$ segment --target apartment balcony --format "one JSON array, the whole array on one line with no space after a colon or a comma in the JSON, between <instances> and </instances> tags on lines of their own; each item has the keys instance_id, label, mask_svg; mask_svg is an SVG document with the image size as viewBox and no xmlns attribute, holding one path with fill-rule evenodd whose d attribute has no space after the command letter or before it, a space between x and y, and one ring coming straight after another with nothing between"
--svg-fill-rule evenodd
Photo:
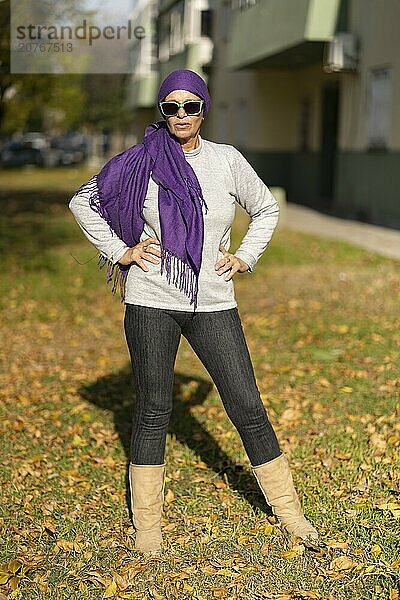
<instances>
[{"instance_id":1,"label":"apartment balcony","mask_svg":"<svg viewBox=\"0 0 400 600\"><path fill-rule=\"evenodd\" d=\"M250 68L276 67L281 68L293 68L321 61L325 43L331 39L336 31L341 5L341 0L255 0L246 8L238 9L234 11L232 22L231 36L228 48L228 67L235 70Z\"/></svg>"},{"instance_id":2,"label":"apartment balcony","mask_svg":"<svg viewBox=\"0 0 400 600\"><path fill-rule=\"evenodd\" d=\"M209 0L161 0L159 4L159 67L161 80L171 71L178 69L192 69L207 79L206 71L212 60L213 52L212 29L212 8Z\"/></svg>"},{"instance_id":3,"label":"apartment balcony","mask_svg":"<svg viewBox=\"0 0 400 600\"><path fill-rule=\"evenodd\" d=\"M194 41L186 44L180 52L172 53L169 56L167 60L160 60L159 64L160 74L160 82L171 71L178 69L190 69L195 71L206 78L207 78L206 72L203 69L212 61L213 47L213 41L208 37L201 37Z\"/></svg>"}]
</instances>

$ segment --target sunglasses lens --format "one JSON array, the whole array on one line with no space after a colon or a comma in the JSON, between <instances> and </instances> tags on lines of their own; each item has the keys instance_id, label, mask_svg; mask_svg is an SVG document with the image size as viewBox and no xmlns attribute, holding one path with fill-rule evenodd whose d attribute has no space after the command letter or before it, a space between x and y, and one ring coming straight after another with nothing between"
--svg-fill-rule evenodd
<instances>
[{"instance_id":1,"label":"sunglasses lens","mask_svg":"<svg viewBox=\"0 0 400 600\"><path fill-rule=\"evenodd\" d=\"M199 101L188 101L184 103L184 109L187 115L196 115L200 113L201 109L201 102Z\"/></svg>"},{"instance_id":2,"label":"sunglasses lens","mask_svg":"<svg viewBox=\"0 0 400 600\"><path fill-rule=\"evenodd\" d=\"M178 109L178 105L176 102L170 101L172 102L164 102L161 104L161 108L162 112L165 116L173 116L177 114Z\"/></svg>"},{"instance_id":3,"label":"sunglasses lens","mask_svg":"<svg viewBox=\"0 0 400 600\"><path fill-rule=\"evenodd\" d=\"M179 104L174 101L165 101L160 103L160 107L162 114L166 117L174 116L177 115L179 108ZM190 116L194 116L200 114L202 107L202 102L195 100L188 100L183 103L185 113Z\"/></svg>"}]
</instances>

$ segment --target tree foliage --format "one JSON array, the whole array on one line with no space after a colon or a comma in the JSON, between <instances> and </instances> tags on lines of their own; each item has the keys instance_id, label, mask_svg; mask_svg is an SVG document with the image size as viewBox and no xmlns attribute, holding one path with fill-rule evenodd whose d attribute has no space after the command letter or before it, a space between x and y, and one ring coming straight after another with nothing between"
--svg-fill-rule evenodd
<instances>
[{"instance_id":1,"label":"tree foliage","mask_svg":"<svg viewBox=\"0 0 400 600\"><path fill-rule=\"evenodd\" d=\"M106 127L112 129L124 129L128 124L130 117L131 119L129 110L126 106L126 90L129 76L125 74L87 74L83 80L82 85L86 95L85 115L85 119L87 123L101 128Z\"/></svg>"},{"instance_id":2,"label":"tree foliage","mask_svg":"<svg viewBox=\"0 0 400 600\"><path fill-rule=\"evenodd\" d=\"M125 106L125 96L128 74L16 74L10 73L10 0L0 0L0 134L8 134L18 130L39 130L54 126L64 128L79 128L86 125L96 128L123 129L128 125L129 111ZM45 0L40 0L43 7L47 1L47 13L52 19L73 18L84 10L81 0L67 0L61 4Z\"/></svg>"}]
</instances>

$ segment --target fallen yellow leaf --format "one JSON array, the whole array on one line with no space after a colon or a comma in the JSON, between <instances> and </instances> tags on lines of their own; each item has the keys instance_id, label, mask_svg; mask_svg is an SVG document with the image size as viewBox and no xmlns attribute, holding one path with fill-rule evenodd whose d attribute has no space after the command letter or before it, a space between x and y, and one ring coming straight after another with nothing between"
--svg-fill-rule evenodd
<instances>
[{"instance_id":1,"label":"fallen yellow leaf","mask_svg":"<svg viewBox=\"0 0 400 600\"><path fill-rule=\"evenodd\" d=\"M358 565L357 564L357 563L352 560L351 558L345 556L341 556L332 560L330 564L330 569L339 571L350 570Z\"/></svg>"},{"instance_id":2,"label":"fallen yellow leaf","mask_svg":"<svg viewBox=\"0 0 400 600\"><path fill-rule=\"evenodd\" d=\"M294 550L289 550L291 551L286 551L281 553L281 557L288 560L293 559L297 554L298 553Z\"/></svg>"},{"instance_id":3,"label":"fallen yellow leaf","mask_svg":"<svg viewBox=\"0 0 400 600\"><path fill-rule=\"evenodd\" d=\"M221 588L213 588L213 596L216 597L226 597L229 593L228 589L223 587L219 587Z\"/></svg>"},{"instance_id":4,"label":"fallen yellow leaf","mask_svg":"<svg viewBox=\"0 0 400 600\"><path fill-rule=\"evenodd\" d=\"M174 501L175 497L173 492L171 488L170 487L167 491L167 492L165 495L165 502L168 504L172 503Z\"/></svg>"},{"instance_id":5,"label":"fallen yellow leaf","mask_svg":"<svg viewBox=\"0 0 400 600\"><path fill-rule=\"evenodd\" d=\"M221 575L232 577L238 577L240 574L234 571L224 568L220 569L219 569L216 574Z\"/></svg>"},{"instance_id":6,"label":"fallen yellow leaf","mask_svg":"<svg viewBox=\"0 0 400 600\"><path fill-rule=\"evenodd\" d=\"M115 581L113 580L108 586L105 591L103 598L110 598L114 596L116 594L117 590L117 585Z\"/></svg>"},{"instance_id":7,"label":"fallen yellow leaf","mask_svg":"<svg viewBox=\"0 0 400 600\"><path fill-rule=\"evenodd\" d=\"M346 453L341 452L337 452L336 454L335 452L335 458L339 459L340 460L350 460L352 456L352 455L350 452Z\"/></svg>"},{"instance_id":8,"label":"fallen yellow leaf","mask_svg":"<svg viewBox=\"0 0 400 600\"><path fill-rule=\"evenodd\" d=\"M217 489L222 489L226 488L226 483L224 481L220 480L216 480L213 484Z\"/></svg>"},{"instance_id":9,"label":"fallen yellow leaf","mask_svg":"<svg viewBox=\"0 0 400 600\"><path fill-rule=\"evenodd\" d=\"M248 539L248 536L244 535L238 537L238 544L242 545L247 543Z\"/></svg>"},{"instance_id":10,"label":"fallen yellow leaf","mask_svg":"<svg viewBox=\"0 0 400 600\"><path fill-rule=\"evenodd\" d=\"M23 564L16 560L13 560L9 562L8 567L8 571L12 573L16 573L21 569L22 565Z\"/></svg>"},{"instance_id":11,"label":"fallen yellow leaf","mask_svg":"<svg viewBox=\"0 0 400 600\"><path fill-rule=\"evenodd\" d=\"M304 553L304 546L301 544L297 545L295 545L291 550L285 551L280 554L281 557L287 560L289 560Z\"/></svg>"},{"instance_id":12,"label":"fallen yellow leaf","mask_svg":"<svg viewBox=\"0 0 400 600\"><path fill-rule=\"evenodd\" d=\"M18 590L17 589L21 580L21 577L15 576L9 581L9 586L12 591Z\"/></svg>"},{"instance_id":13,"label":"fallen yellow leaf","mask_svg":"<svg viewBox=\"0 0 400 600\"><path fill-rule=\"evenodd\" d=\"M265 555L268 555L270 547L270 546L268 543L264 543L260 548L260 552Z\"/></svg>"},{"instance_id":14,"label":"fallen yellow leaf","mask_svg":"<svg viewBox=\"0 0 400 600\"><path fill-rule=\"evenodd\" d=\"M392 502L388 502L390 503L386 503L378 505L377 504L377 508L381 510L386 510L390 511L392 515L395 519L399 519L400 517L400 504Z\"/></svg>"},{"instance_id":15,"label":"fallen yellow leaf","mask_svg":"<svg viewBox=\"0 0 400 600\"><path fill-rule=\"evenodd\" d=\"M273 532L274 528L270 523L265 523L265 524L262 531L266 534L271 534Z\"/></svg>"},{"instance_id":16,"label":"fallen yellow leaf","mask_svg":"<svg viewBox=\"0 0 400 600\"><path fill-rule=\"evenodd\" d=\"M77 434L75 434L73 438L72 443L71 445L74 447L81 447L87 445L87 443L82 437Z\"/></svg>"}]
</instances>

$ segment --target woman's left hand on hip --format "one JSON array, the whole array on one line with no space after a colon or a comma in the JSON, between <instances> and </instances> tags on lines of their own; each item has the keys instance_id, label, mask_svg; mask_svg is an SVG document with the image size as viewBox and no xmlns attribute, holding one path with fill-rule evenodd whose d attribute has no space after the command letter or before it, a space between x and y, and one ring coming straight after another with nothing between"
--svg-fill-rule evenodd
<instances>
[{"instance_id":1,"label":"woman's left hand on hip","mask_svg":"<svg viewBox=\"0 0 400 600\"><path fill-rule=\"evenodd\" d=\"M228 280L232 278L236 272L246 272L249 268L248 264L233 254L229 253L221 243L218 249L225 255L220 260L215 263L215 269L218 275L223 275L221 274L226 273L224 279Z\"/></svg>"}]
</instances>

